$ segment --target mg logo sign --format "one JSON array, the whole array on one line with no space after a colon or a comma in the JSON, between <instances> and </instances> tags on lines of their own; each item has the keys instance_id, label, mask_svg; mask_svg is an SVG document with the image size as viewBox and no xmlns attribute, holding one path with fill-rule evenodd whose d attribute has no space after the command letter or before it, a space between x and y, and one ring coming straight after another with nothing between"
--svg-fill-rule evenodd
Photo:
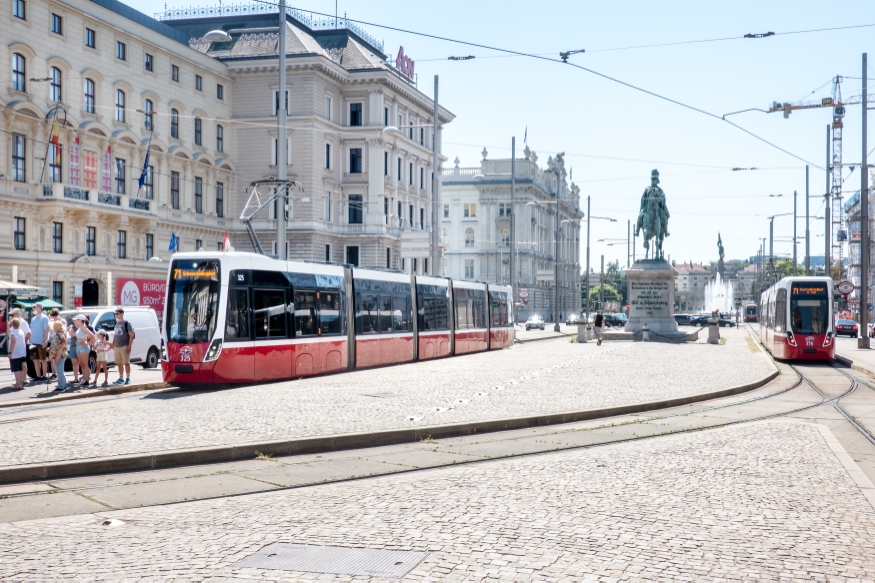
<instances>
[{"instance_id":1,"label":"mg logo sign","mask_svg":"<svg viewBox=\"0 0 875 583\"><path fill-rule=\"evenodd\" d=\"M140 293L139 286L133 281L129 281L124 284L120 293L120 304L123 306L140 306Z\"/></svg>"}]
</instances>

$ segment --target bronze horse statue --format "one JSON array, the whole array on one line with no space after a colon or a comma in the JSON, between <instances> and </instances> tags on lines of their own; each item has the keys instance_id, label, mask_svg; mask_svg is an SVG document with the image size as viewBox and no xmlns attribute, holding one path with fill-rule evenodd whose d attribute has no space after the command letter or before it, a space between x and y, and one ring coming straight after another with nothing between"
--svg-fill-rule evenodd
<instances>
[{"instance_id":1,"label":"bronze horse statue","mask_svg":"<svg viewBox=\"0 0 875 583\"><path fill-rule=\"evenodd\" d=\"M651 186L647 188L642 196L639 214L636 225L635 235L638 236L643 229L644 234L645 259L650 259L650 240L654 239L653 259L664 259L663 248L663 241L669 234L667 229L669 214L666 204L665 194L659 186L659 172L654 169L651 174Z\"/></svg>"}]
</instances>

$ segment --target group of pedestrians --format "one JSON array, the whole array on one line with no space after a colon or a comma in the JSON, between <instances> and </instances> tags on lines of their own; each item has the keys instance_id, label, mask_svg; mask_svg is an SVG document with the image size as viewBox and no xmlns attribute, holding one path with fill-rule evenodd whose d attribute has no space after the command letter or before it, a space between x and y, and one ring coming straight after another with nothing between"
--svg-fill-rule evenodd
<instances>
[{"instance_id":1,"label":"group of pedestrians","mask_svg":"<svg viewBox=\"0 0 875 583\"><path fill-rule=\"evenodd\" d=\"M10 321L8 350L10 369L14 376L13 390L23 390L26 377L28 354L34 365L34 384L49 383L52 379L57 378L56 392L75 390L90 386L96 386L101 372L104 376L103 387L109 387L108 362L107 353L112 349L120 377L112 384L119 385L130 385L130 351L135 334L131 325L124 317L124 309L120 307L115 310L116 324L112 341L105 330L95 331L91 326L90 315L86 313L75 314L68 325L56 308L46 317L40 303L34 303L30 324L23 318L19 308L10 311ZM73 381L69 384L64 371L68 357L71 362ZM89 358L92 350L97 358L93 383Z\"/></svg>"}]
</instances>

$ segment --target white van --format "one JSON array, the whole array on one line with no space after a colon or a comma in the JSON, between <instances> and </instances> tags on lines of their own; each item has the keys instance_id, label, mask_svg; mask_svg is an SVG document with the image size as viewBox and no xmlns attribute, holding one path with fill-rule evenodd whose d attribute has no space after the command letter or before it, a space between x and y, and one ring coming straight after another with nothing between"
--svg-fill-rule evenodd
<instances>
[{"instance_id":1,"label":"white van","mask_svg":"<svg viewBox=\"0 0 875 583\"><path fill-rule=\"evenodd\" d=\"M125 319L132 325L135 335L131 350L131 363L139 364L144 368L156 368L159 363L161 344L161 337L158 318L153 308L142 306L123 306ZM65 310L60 313L69 325L73 316L77 314L87 314L90 318L90 323L95 332L101 329L107 331L111 344L116 324L115 313L116 305L106 307L84 307L73 310ZM114 364L114 354L111 350L107 355L107 360L109 364ZM89 361L94 371L94 353L92 352Z\"/></svg>"}]
</instances>

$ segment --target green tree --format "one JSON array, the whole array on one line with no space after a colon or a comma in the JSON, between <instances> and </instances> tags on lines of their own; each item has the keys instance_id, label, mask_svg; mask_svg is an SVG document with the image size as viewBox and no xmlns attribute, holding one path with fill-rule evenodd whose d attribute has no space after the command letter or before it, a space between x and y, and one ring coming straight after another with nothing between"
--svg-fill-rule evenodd
<instances>
[{"instance_id":1,"label":"green tree","mask_svg":"<svg viewBox=\"0 0 875 583\"><path fill-rule=\"evenodd\" d=\"M605 283L604 288L604 302L616 302L620 301L622 296L614 286L608 283ZM600 288L599 286L590 287L590 304L594 310L599 308L598 304Z\"/></svg>"}]
</instances>

